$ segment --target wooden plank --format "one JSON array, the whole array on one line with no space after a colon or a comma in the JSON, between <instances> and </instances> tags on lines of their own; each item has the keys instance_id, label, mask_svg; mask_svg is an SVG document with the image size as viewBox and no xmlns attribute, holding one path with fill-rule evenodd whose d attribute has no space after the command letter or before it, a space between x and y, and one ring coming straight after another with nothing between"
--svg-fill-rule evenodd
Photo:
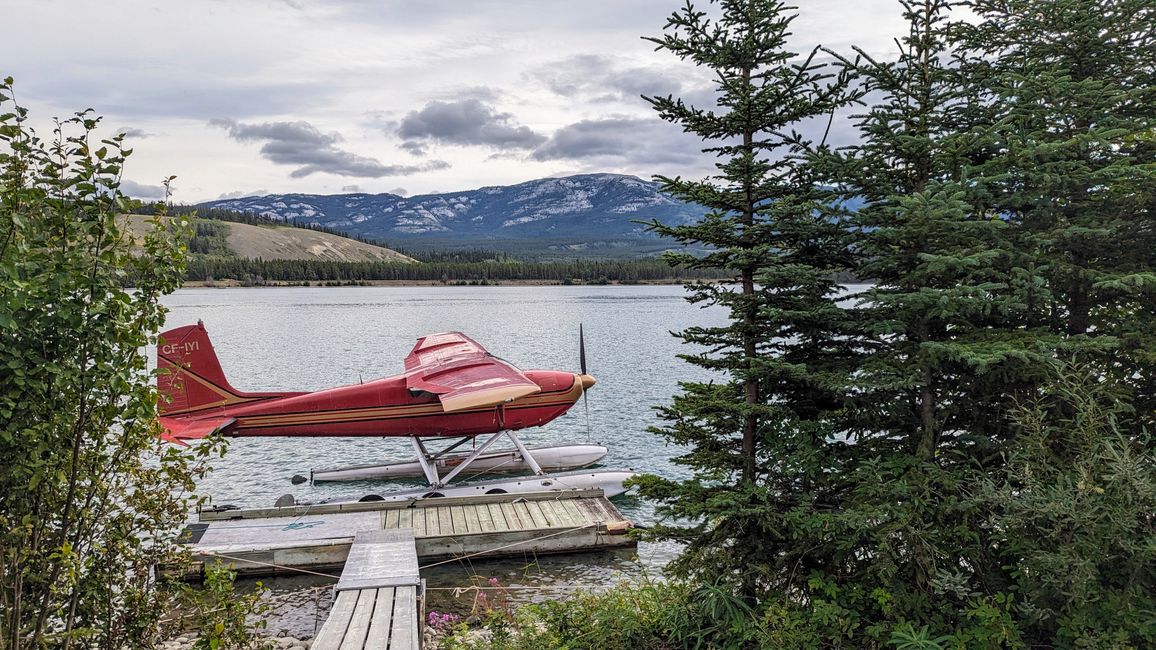
<instances>
[{"instance_id":1,"label":"wooden plank","mask_svg":"<svg viewBox=\"0 0 1156 650\"><path fill-rule=\"evenodd\" d=\"M311 650L339 650L351 617L357 602L357 593L353 591L339 593L326 621L312 643Z\"/></svg>"},{"instance_id":2,"label":"wooden plank","mask_svg":"<svg viewBox=\"0 0 1156 650\"><path fill-rule=\"evenodd\" d=\"M366 531L359 533L352 546L344 569L336 587L336 591L376 589L385 586L414 585L420 582L413 529Z\"/></svg>"},{"instance_id":3,"label":"wooden plank","mask_svg":"<svg viewBox=\"0 0 1156 650\"><path fill-rule=\"evenodd\" d=\"M551 505L558 514L561 524L566 527L575 527L583 525L584 522L577 518L576 513L568 508L566 502L559 501L551 502Z\"/></svg>"},{"instance_id":4,"label":"wooden plank","mask_svg":"<svg viewBox=\"0 0 1156 650\"><path fill-rule=\"evenodd\" d=\"M483 531L480 521L479 512L482 506L474 505L461 506L464 511L467 530L470 533L478 533Z\"/></svg>"},{"instance_id":5,"label":"wooden plank","mask_svg":"<svg viewBox=\"0 0 1156 650\"><path fill-rule=\"evenodd\" d=\"M553 510L551 501L538 501L533 503L540 511L545 522L546 527L551 528L555 528L560 527L559 518L555 511Z\"/></svg>"},{"instance_id":6,"label":"wooden plank","mask_svg":"<svg viewBox=\"0 0 1156 650\"><path fill-rule=\"evenodd\" d=\"M543 501L538 503L540 503L549 516L551 522L554 527L574 527L575 525L570 515L560 503L555 501Z\"/></svg>"},{"instance_id":7,"label":"wooden plank","mask_svg":"<svg viewBox=\"0 0 1156 650\"><path fill-rule=\"evenodd\" d=\"M538 503L529 501L520 501L514 504L520 514L524 513L528 516L533 528L547 528L548 525L540 510ZM523 517L523 522L526 522L526 517Z\"/></svg>"},{"instance_id":8,"label":"wooden plank","mask_svg":"<svg viewBox=\"0 0 1156 650\"><path fill-rule=\"evenodd\" d=\"M458 537L429 537L416 540L419 556L426 560L440 560L476 554L487 557L516 556L573 552L583 550L636 546L635 542L626 536L611 536L601 535L593 528L579 529L563 529L543 540L541 529L530 529L512 532L488 533Z\"/></svg>"},{"instance_id":9,"label":"wooden plank","mask_svg":"<svg viewBox=\"0 0 1156 650\"><path fill-rule=\"evenodd\" d=\"M495 526L490 509L491 505L487 504L479 504L473 507L479 522L479 528L481 532L491 532L495 530Z\"/></svg>"},{"instance_id":10,"label":"wooden plank","mask_svg":"<svg viewBox=\"0 0 1156 650\"><path fill-rule=\"evenodd\" d=\"M401 510L397 509L391 509L386 511L385 512L385 522L382 528L393 529L400 528L399 521Z\"/></svg>"},{"instance_id":11,"label":"wooden plank","mask_svg":"<svg viewBox=\"0 0 1156 650\"><path fill-rule=\"evenodd\" d=\"M353 592L357 595L357 600L339 650L363 650L368 632L377 594L377 589L367 589Z\"/></svg>"},{"instance_id":12,"label":"wooden plank","mask_svg":"<svg viewBox=\"0 0 1156 650\"><path fill-rule=\"evenodd\" d=\"M494 524L494 531L508 530L511 526L507 521L501 503L491 503L486 506L489 511Z\"/></svg>"},{"instance_id":13,"label":"wooden plank","mask_svg":"<svg viewBox=\"0 0 1156 650\"><path fill-rule=\"evenodd\" d=\"M506 530L519 530L527 527L523 523L519 514L512 503L508 502L501 502L500 506L506 521Z\"/></svg>"},{"instance_id":14,"label":"wooden plank","mask_svg":"<svg viewBox=\"0 0 1156 650\"><path fill-rule=\"evenodd\" d=\"M419 535L424 534L424 518L421 518L423 525L419 526L414 523L414 509L405 509L399 511L399 517L398 528L411 528L415 530L415 535Z\"/></svg>"},{"instance_id":15,"label":"wooden plank","mask_svg":"<svg viewBox=\"0 0 1156 650\"><path fill-rule=\"evenodd\" d=\"M477 533L481 532L480 525L476 511L477 505L467 505L461 506L465 528L467 534Z\"/></svg>"},{"instance_id":16,"label":"wooden plank","mask_svg":"<svg viewBox=\"0 0 1156 650\"><path fill-rule=\"evenodd\" d=\"M205 511L198 513L198 520L202 522L260 518L310 516L324 514L382 511L396 509L436 507L451 500L454 504L463 505L485 503L499 503L510 498L511 494L485 494L459 497L448 497L391 501L349 502L322 504L304 504L296 506L230 510L217 512ZM545 491L518 493L516 497L528 500L553 499L577 499L603 495L603 490L595 488L583 490Z\"/></svg>"},{"instance_id":17,"label":"wooden plank","mask_svg":"<svg viewBox=\"0 0 1156 650\"><path fill-rule=\"evenodd\" d=\"M454 534L452 516L448 507L440 507L436 509L442 535L450 535Z\"/></svg>"},{"instance_id":18,"label":"wooden plank","mask_svg":"<svg viewBox=\"0 0 1156 650\"><path fill-rule=\"evenodd\" d=\"M525 503L527 507L535 517L535 523L540 528L549 528L553 527L552 519L547 511L543 502L539 501Z\"/></svg>"},{"instance_id":19,"label":"wooden plank","mask_svg":"<svg viewBox=\"0 0 1156 650\"><path fill-rule=\"evenodd\" d=\"M512 508L517 515L521 523L522 524L518 528L524 530L537 528L532 516L525 501L517 501L511 504Z\"/></svg>"},{"instance_id":20,"label":"wooden plank","mask_svg":"<svg viewBox=\"0 0 1156 650\"><path fill-rule=\"evenodd\" d=\"M429 534L425 519L426 519L425 515L426 509L419 510L410 510L413 522L413 528L415 529L415 533L420 531L420 534L424 536Z\"/></svg>"},{"instance_id":21,"label":"wooden plank","mask_svg":"<svg viewBox=\"0 0 1156 650\"><path fill-rule=\"evenodd\" d=\"M417 618L417 608L416 587L398 587L395 598L390 650L417 650L419 642Z\"/></svg>"},{"instance_id":22,"label":"wooden plank","mask_svg":"<svg viewBox=\"0 0 1156 650\"><path fill-rule=\"evenodd\" d=\"M551 528L566 527L563 519L555 509L553 501L539 501L534 503L538 506L547 522L547 526Z\"/></svg>"},{"instance_id":23,"label":"wooden plank","mask_svg":"<svg viewBox=\"0 0 1156 650\"><path fill-rule=\"evenodd\" d=\"M592 523L600 521L604 518L601 512L593 508L590 500L583 500L575 502L578 508L581 512L586 523Z\"/></svg>"},{"instance_id":24,"label":"wooden plank","mask_svg":"<svg viewBox=\"0 0 1156 650\"><path fill-rule=\"evenodd\" d=\"M209 525L193 548L208 548L229 545L252 545L256 542L280 542L351 538L359 531L381 527L380 513L368 512L318 516L282 517L253 521L242 520L213 522Z\"/></svg>"},{"instance_id":25,"label":"wooden plank","mask_svg":"<svg viewBox=\"0 0 1156 650\"><path fill-rule=\"evenodd\" d=\"M279 548L274 551L274 563L280 567L290 567L311 564L340 567L344 565L348 555L351 542L332 543L328 540L320 540L314 544L306 547L297 547Z\"/></svg>"},{"instance_id":26,"label":"wooden plank","mask_svg":"<svg viewBox=\"0 0 1156 650\"><path fill-rule=\"evenodd\" d=\"M387 650L392 630L391 623L395 597L395 587L384 587L377 590L376 606L370 624L365 646L365 650Z\"/></svg>"},{"instance_id":27,"label":"wooden plank","mask_svg":"<svg viewBox=\"0 0 1156 650\"><path fill-rule=\"evenodd\" d=\"M434 536L441 535L441 529L438 514L436 508L424 508L420 513L424 515L426 532L426 536Z\"/></svg>"},{"instance_id":28,"label":"wooden plank","mask_svg":"<svg viewBox=\"0 0 1156 650\"><path fill-rule=\"evenodd\" d=\"M578 508L577 501L571 500L564 500L557 502L559 507L566 511L569 517L569 520L572 525L578 526L586 524L586 519L582 512Z\"/></svg>"},{"instance_id":29,"label":"wooden plank","mask_svg":"<svg viewBox=\"0 0 1156 650\"><path fill-rule=\"evenodd\" d=\"M453 528L455 534L465 534L469 532L467 523L465 519L465 506L456 505L447 507Z\"/></svg>"},{"instance_id":30,"label":"wooden plank","mask_svg":"<svg viewBox=\"0 0 1156 650\"><path fill-rule=\"evenodd\" d=\"M591 503L603 513L606 522L614 522L624 520L623 516L617 510L606 498L598 498L587 500Z\"/></svg>"}]
</instances>

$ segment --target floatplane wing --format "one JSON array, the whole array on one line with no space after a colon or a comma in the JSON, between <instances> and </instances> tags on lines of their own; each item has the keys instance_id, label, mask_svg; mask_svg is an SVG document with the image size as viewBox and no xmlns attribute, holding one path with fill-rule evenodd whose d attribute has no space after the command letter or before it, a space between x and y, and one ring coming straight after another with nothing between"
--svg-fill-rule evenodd
<instances>
[{"instance_id":1,"label":"floatplane wing","mask_svg":"<svg viewBox=\"0 0 1156 650\"><path fill-rule=\"evenodd\" d=\"M543 389L513 365L490 354L477 342L458 332L447 332L421 337L405 360L406 385L414 394L427 393L437 397L445 413L453 412L508 403L520 398L539 393Z\"/></svg>"}]
</instances>

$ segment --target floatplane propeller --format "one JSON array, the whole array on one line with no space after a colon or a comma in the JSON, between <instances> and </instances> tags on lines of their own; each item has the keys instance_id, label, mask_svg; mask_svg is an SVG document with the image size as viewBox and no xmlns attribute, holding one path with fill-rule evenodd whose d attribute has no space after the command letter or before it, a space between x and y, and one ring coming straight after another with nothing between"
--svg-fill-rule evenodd
<instances>
[{"instance_id":1,"label":"floatplane propeller","mask_svg":"<svg viewBox=\"0 0 1156 650\"><path fill-rule=\"evenodd\" d=\"M323 437L340 436L409 438L417 457L416 462L358 466L313 472L313 481L425 476L431 488L390 493L382 498L573 489L599 487L609 496L623 492L622 483L632 472L575 472L547 475L547 470L572 470L593 464L607 454L605 446L571 445L532 448L525 446L515 432L524 428L543 425L565 413L596 382L586 371L585 346L580 328L580 373L535 370L523 371L487 352L479 343L456 331L421 337L405 360L404 374L313 392L243 392L232 387L225 377L202 322L164 332L157 347L163 438L180 443L218 433L234 437L278 436ZM469 467L483 473L499 471L532 471L534 477L449 485ZM453 439L457 441L432 454L424 441ZM468 454L450 453L481 436L489 436ZM489 451L503 436L512 442L514 450Z\"/></svg>"}]
</instances>

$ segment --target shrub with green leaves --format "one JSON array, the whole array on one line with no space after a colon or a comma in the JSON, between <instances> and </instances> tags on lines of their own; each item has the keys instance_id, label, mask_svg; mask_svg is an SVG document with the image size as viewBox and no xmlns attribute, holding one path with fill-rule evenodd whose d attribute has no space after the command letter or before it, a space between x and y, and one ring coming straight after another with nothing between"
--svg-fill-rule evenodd
<instances>
[{"instance_id":1,"label":"shrub with green leaves","mask_svg":"<svg viewBox=\"0 0 1156 650\"><path fill-rule=\"evenodd\" d=\"M55 647L143 648L155 641L159 620L167 614L168 595L160 587L159 566L181 560L175 538L192 504L194 481L205 468L204 459L221 448L214 443L186 452L158 441L157 397L145 353L163 323L164 311L158 299L178 287L184 270L186 226L156 219L147 235L135 242L122 226L123 198L118 189L125 151L120 137L98 141L99 119L86 110L56 124L52 137L45 142L29 126L26 110L15 104L11 78L0 83L0 576L0 649Z\"/></svg>"}]
</instances>

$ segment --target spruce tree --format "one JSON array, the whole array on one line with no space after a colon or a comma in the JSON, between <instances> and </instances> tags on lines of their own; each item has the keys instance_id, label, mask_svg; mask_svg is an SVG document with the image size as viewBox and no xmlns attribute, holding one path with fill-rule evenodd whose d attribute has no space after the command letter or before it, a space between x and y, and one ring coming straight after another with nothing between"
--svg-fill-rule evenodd
<instances>
[{"instance_id":1,"label":"spruce tree","mask_svg":"<svg viewBox=\"0 0 1156 650\"><path fill-rule=\"evenodd\" d=\"M659 177L664 192L709 210L699 222L681 227L652 223L652 229L685 245L711 251L704 256L671 255L673 262L692 268L722 270L733 275L734 284L691 285L689 301L728 309L731 323L721 327L691 327L678 335L704 352L682 356L688 362L720 374L717 381L684 384L671 405L659 411L666 424L654 431L689 450L674 461L693 470L692 477L682 482L650 476L641 481L642 495L661 501L660 513L689 525L656 525L653 536L687 541L686 551L669 569L711 583L733 586L749 602L790 571L783 551L794 543L782 535L782 519L798 497L799 486L775 478L778 465L827 437L824 415L841 404L836 392L847 353L842 336L843 312L835 303L839 288L833 279L846 263L848 240L837 210L831 209L827 192L817 185L805 158L821 147L794 131L805 121L830 114L843 100L843 83L814 61L815 51L801 58L788 49L789 26L794 17L782 2L762 0L720 0L708 13L689 4L669 17L664 37L649 39L661 49L711 71L717 80L717 105L712 107L693 106L671 97L647 97L662 118L702 137L709 146L703 152L716 157L717 174L699 181ZM819 477L822 469L808 465L809 477Z\"/></svg>"},{"instance_id":2,"label":"spruce tree","mask_svg":"<svg viewBox=\"0 0 1156 650\"><path fill-rule=\"evenodd\" d=\"M990 193L990 204L1015 231L1018 256L1016 294L1024 308L1021 331L1034 330L1053 342L1053 357L1073 365L1039 386L1031 409L1004 448L1007 466L990 473L972 507L990 514L991 563L1004 567L1016 596L1020 627L1028 644L1067 647L1147 647L1156 641L1151 616L1156 578L1156 548L1134 540L1156 537L1151 505L1156 491L1156 468L1150 438L1156 416L1156 145L1156 9L1150 0L1088 0L995 2L978 0L967 3L979 20L959 32L994 115L991 153L977 169L977 177Z\"/></svg>"},{"instance_id":3,"label":"spruce tree","mask_svg":"<svg viewBox=\"0 0 1156 650\"><path fill-rule=\"evenodd\" d=\"M720 175L697 183L662 178L666 191L711 209L697 225L656 230L712 252L703 258L677 257L683 264L732 270L738 287L696 286L690 299L730 309L729 327L688 329L682 337L707 349L685 359L728 375L721 382L685 384L656 431L690 450L676 460L694 470L688 481L644 479L643 494L662 501L661 512L688 524L656 526L654 535L688 542L674 570L698 579L703 604L732 586L762 610L762 639L783 646L817 644L989 647L1034 644L1144 645L1153 576L1152 546L1125 541L1152 529L1153 460L1146 433L1156 404L1153 183L1153 9L1142 0L970 2L979 24L950 23L951 0L902 2L910 30L895 61L843 58L844 73L856 77L867 109L857 119L862 142L836 153L793 134L792 128L842 101L841 85L807 62L792 68L784 48L785 8L775 3L720 3L723 16L713 23L691 6L672 17L660 46L717 72L720 112L690 107L672 98L651 98L660 114L713 142ZM832 275L849 267L873 286L838 305ZM1061 575L1098 582L1071 600L1057 569ZM1073 393L1071 358L1096 398ZM1135 502L1118 508L1106 495L1129 494ZM1076 557L1101 548L1104 558ZM766 45L764 58L743 58ZM852 215L838 206L862 203Z\"/></svg>"},{"instance_id":4,"label":"spruce tree","mask_svg":"<svg viewBox=\"0 0 1156 650\"><path fill-rule=\"evenodd\" d=\"M847 61L876 102L859 119L861 142L848 150L838 178L844 191L865 201L854 218L858 228L858 276L872 279L873 285L856 297L861 357L842 428L871 466L856 463L845 468L845 479L854 491L864 479L874 483L866 500L851 499L844 507L859 514L885 506L890 513L862 536L864 547L846 555L844 570L853 583L875 582L888 592L893 613L935 621L939 629L956 627L971 598L1005 582L1004 571L984 543L960 532L983 530L982 514L969 509L965 491L985 467L999 467L1003 440L1008 436L1013 404L1030 396L1052 367L1054 337L1022 326L1023 308L1012 288L1020 272L1010 224L988 202L986 186L974 170L991 152L992 109L969 75L973 71L953 50L949 0L902 2L909 30L895 62Z\"/></svg>"},{"instance_id":5,"label":"spruce tree","mask_svg":"<svg viewBox=\"0 0 1156 650\"><path fill-rule=\"evenodd\" d=\"M978 17L977 25L961 29L961 41L974 58L983 62L989 99L1000 118L993 132L996 146L981 170L992 193L993 209L1018 228L1024 257L1020 296L1028 311L1025 327L1043 328L1063 339L1061 354L1094 364L1124 388L1141 416L1134 423L1151 428L1156 406L1156 290L1156 141L1156 9L1150 0L1018 0L1014 2L975 0L966 4Z\"/></svg>"}]
</instances>

